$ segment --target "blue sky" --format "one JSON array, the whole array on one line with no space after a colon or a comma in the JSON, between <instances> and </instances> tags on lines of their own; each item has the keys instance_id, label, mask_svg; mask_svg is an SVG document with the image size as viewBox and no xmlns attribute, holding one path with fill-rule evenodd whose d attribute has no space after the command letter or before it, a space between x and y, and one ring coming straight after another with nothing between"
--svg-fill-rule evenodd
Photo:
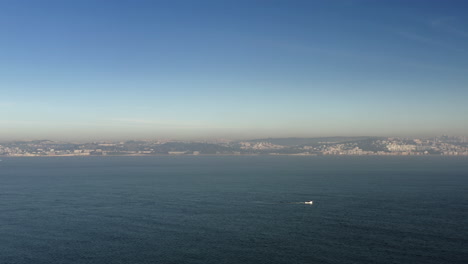
<instances>
[{"instance_id":1,"label":"blue sky","mask_svg":"<svg viewBox=\"0 0 468 264\"><path fill-rule=\"evenodd\" d=\"M189 139L357 135L408 136L429 136L441 134L468 135L468 1L254 1L108 1L82 0L40 1L0 0L0 139L81 139L168 138Z\"/></svg>"}]
</instances>

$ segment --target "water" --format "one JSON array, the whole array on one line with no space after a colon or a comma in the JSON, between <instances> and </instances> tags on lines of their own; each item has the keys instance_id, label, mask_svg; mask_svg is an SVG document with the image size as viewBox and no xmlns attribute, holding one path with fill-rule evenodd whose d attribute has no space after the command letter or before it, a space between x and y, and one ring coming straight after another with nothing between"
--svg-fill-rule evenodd
<instances>
[{"instance_id":1,"label":"water","mask_svg":"<svg viewBox=\"0 0 468 264\"><path fill-rule=\"evenodd\" d=\"M0 263L272 263L468 263L468 158L418 157L197 157L118 157L4 158L0 165ZM313 199L314 205L298 204Z\"/></svg>"}]
</instances>

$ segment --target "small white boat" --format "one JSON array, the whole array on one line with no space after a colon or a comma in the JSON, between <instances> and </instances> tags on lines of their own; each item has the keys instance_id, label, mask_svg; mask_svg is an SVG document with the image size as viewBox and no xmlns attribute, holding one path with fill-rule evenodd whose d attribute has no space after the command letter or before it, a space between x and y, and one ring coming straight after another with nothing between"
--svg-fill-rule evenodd
<instances>
[{"instance_id":1,"label":"small white boat","mask_svg":"<svg viewBox=\"0 0 468 264\"><path fill-rule=\"evenodd\" d=\"M308 204L312 205L313 203L313 201L307 201L305 202L304 203L304 204Z\"/></svg>"}]
</instances>

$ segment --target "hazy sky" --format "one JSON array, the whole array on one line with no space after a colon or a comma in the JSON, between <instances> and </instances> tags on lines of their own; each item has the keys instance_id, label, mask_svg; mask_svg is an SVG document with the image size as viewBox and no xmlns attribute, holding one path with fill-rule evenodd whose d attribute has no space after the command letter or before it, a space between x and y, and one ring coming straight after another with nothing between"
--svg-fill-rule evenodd
<instances>
[{"instance_id":1,"label":"hazy sky","mask_svg":"<svg viewBox=\"0 0 468 264\"><path fill-rule=\"evenodd\" d=\"M255 137L356 135L419 136L443 134L468 135L468 1L389 1L270 1L241 0L229 1L146 1L68 0L46 1L0 0L0 139L39 139L196 138L242 138Z\"/></svg>"}]
</instances>

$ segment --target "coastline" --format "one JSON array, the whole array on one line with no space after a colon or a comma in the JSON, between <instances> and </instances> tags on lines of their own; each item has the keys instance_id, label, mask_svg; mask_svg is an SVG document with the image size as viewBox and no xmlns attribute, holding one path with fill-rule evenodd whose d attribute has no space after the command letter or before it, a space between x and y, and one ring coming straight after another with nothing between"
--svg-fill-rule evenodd
<instances>
[{"instance_id":1,"label":"coastline","mask_svg":"<svg viewBox=\"0 0 468 264\"><path fill-rule=\"evenodd\" d=\"M238 157L247 156L245 157L254 156L270 157L279 156L306 157L468 157L468 155L438 155L434 154L420 155L399 155L393 154L385 155L377 154L355 155L335 155L327 154L329 155L297 154L199 154L195 155L185 154L154 154L150 155L146 154L125 154L121 155L10 155L0 155L0 158L48 158L71 157L198 157L196 156L205 157Z\"/></svg>"}]
</instances>

